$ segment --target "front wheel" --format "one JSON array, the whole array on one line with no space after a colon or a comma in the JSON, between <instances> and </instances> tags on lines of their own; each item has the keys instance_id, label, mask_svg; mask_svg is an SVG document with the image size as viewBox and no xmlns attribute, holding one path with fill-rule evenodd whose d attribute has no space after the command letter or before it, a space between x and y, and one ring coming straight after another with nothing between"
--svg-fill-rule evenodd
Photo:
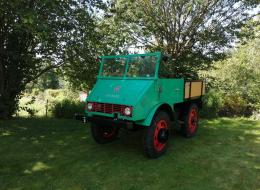
<instances>
[{"instance_id":1,"label":"front wheel","mask_svg":"<svg viewBox=\"0 0 260 190\"><path fill-rule=\"evenodd\" d=\"M145 129L144 134L144 151L147 156L151 158L156 158L160 156L165 153L167 149L169 133L170 123L170 119L167 113L163 111L159 111L154 117L152 122L150 126Z\"/></svg>"},{"instance_id":2,"label":"front wheel","mask_svg":"<svg viewBox=\"0 0 260 190\"><path fill-rule=\"evenodd\" d=\"M98 125L94 123L92 123L91 126L91 132L94 139L97 143L102 144L108 143L116 139L118 135L119 128L114 126L110 126Z\"/></svg>"},{"instance_id":3,"label":"front wheel","mask_svg":"<svg viewBox=\"0 0 260 190\"><path fill-rule=\"evenodd\" d=\"M181 132L184 137L188 138L192 137L196 134L198 127L198 108L196 104L191 104L188 111L185 115L184 122L183 126L181 128Z\"/></svg>"}]
</instances>

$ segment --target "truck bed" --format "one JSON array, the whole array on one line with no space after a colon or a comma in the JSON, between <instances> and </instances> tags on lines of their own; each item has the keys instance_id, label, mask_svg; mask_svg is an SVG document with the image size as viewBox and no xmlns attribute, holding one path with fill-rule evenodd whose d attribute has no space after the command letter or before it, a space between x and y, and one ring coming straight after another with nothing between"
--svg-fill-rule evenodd
<instances>
[{"instance_id":1,"label":"truck bed","mask_svg":"<svg viewBox=\"0 0 260 190\"><path fill-rule=\"evenodd\" d=\"M184 99L186 100L191 99L195 99L199 98L203 95L205 94L205 82L203 81L185 81L185 88Z\"/></svg>"}]
</instances>

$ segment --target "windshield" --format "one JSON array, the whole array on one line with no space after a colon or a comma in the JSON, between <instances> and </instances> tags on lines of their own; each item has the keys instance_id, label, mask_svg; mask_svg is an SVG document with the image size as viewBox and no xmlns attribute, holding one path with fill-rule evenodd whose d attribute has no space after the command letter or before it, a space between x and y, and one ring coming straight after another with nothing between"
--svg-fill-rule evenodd
<instances>
[{"instance_id":1,"label":"windshield","mask_svg":"<svg viewBox=\"0 0 260 190\"><path fill-rule=\"evenodd\" d=\"M114 77L122 77L124 76L132 78L139 77L155 77L156 69L156 65L159 58L158 54L154 55L134 55L115 57L105 57L102 59L103 65L103 67L101 72L102 76L109 77L109 76Z\"/></svg>"},{"instance_id":2,"label":"windshield","mask_svg":"<svg viewBox=\"0 0 260 190\"><path fill-rule=\"evenodd\" d=\"M119 77L124 75L127 61L126 60L125 58L107 58L103 60L103 71L102 75L105 76L114 76Z\"/></svg>"}]
</instances>

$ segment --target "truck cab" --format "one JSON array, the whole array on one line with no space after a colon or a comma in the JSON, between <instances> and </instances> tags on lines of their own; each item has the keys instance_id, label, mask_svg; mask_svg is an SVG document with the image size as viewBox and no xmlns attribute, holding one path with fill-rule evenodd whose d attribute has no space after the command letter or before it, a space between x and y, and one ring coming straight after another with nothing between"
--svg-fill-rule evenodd
<instances>
[{"instance_id":1,"label":"truck cab","mask_svg":"<svg viewBox=\"0 0 260 190\"><path fill-rule=\"evenodd\" d=\"M85 114L91 125L91 129L92 135L96 142L101 144L110 142L116 139L120 128L132 129L137 128L144 129L144 136L143 140L144 150L147 156L151 158L156 158L160 156L165 152L167 148L170 129L173 124L177 124L180 128L181 133L186 137L191 137L195 135L198 127L198 110L201 106L201 98L205 90L205 86L203 81L186 81L182 78L166 78L161 75L165 69L162 64L163 58L161 52L153 52L155 53L125 55L105 56L100 56L100 68L96 83L86 100L86 105Z\"/></svg>"}]
</instances>

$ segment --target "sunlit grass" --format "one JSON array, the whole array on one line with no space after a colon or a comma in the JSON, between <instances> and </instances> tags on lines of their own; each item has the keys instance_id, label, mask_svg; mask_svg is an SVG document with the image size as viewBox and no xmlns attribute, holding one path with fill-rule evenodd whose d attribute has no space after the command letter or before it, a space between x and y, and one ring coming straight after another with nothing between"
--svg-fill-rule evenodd
<instances>
[{"instance_id":1,"label":"sunlit grass","mask_svg":"<svg viewBox=\"0 0 260 190\"><path fill-rule=\"evenodd\" d=\"M60 189L64 190L79 189L158 189L176 189L181 190L198 189L228 189L255 190L260 189L260 122L244 119L235 119L221 118L223 119L203 120L200 125L197 137L190 139L183 139L176 131L171 138L168 152L161 158L154 160L149 160L143 155L141 139L142 131L135 132L121 131L120 138L111 144L99 145L94 142L91 137L89 127L77 121L69 120L45 119L16 119L4 122L0 121L0 190L17 189Z\"/></svg>"}]
</instances>

